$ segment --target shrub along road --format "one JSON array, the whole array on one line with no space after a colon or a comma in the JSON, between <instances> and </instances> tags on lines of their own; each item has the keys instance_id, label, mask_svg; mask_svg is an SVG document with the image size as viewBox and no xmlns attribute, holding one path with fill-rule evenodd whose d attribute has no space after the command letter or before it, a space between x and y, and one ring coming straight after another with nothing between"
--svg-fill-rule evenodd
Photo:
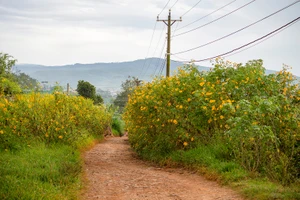
<instances>
[{"instance_id":1,"label":"shrub along road","mask_svg":"<svg viewBox=\"0 0 300 200\"><path fill-rule=\"evenodd\" d=\"M87 185L82 195L82 199L95 199L124 200L147 199L151 200L160 199L167 199L177 200L181 199L198 200L211 200L216 199L229 200L239 200L243 198L234 191L228 188L220 186L215 182L209 181L202 177L187 171L179 169L159 168L147 162L138 159L135 153L131 150L126 137L112 137L97 145L92 149L84 154L84 160L85 164L84 168L87 181Z\"/></svg>"}]
</instances>

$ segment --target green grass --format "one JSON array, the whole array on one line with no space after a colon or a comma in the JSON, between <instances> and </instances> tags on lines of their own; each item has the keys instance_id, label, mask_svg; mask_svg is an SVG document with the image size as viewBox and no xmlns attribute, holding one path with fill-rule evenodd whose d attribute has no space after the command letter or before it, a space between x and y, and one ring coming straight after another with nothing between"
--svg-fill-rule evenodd
<instances>
[{"instance_id":1,"label":"green grass","mask_svg":"<svg viewBox=\"0 0 300 200\"><path fill-rule=\"evenodd\" d=\"M46 146L43 144L35 144L34 146L13 152L0 152L0 199L61 199L76 199L81 187L81 177L82 165L80 157L80 152L69 146L58 144L51 146Z\"/></svg>"},{"instance_id":2,"label":"green grass","mask_svg":"<svg viewBox=\"0 0 300 200\"><path fill-rule=\"evenodd\" d=\"M287 200L300 199L300 182L297 182L289 186L284 186L278 183L269 180L261 175L252 173L246 170L228 156L229 154L225 145L216 141L211 144L205 145L199 144L194 148L186 151L180 150L171 152L169 155L165 156L159 155L159 152L150 152L144 151L141 156L146 159L153 161L162 165L166 165L176 167L183 167L197 171L208 179L217 181L222 184L229 185L239 192L248 199L263 200L271 200L280 199Z\"/></svg>"},{"instance_id":3,"label":"green grass","mask_svg":"<svg viewBox=\"0 0 300 200\"><path fill-rule=\"evenodd\" d=\"M122 136L124 132L124 120L123 122L119 116L114 116L112 120L112 132L114 136Z\"/></svg>"}]
</instances>

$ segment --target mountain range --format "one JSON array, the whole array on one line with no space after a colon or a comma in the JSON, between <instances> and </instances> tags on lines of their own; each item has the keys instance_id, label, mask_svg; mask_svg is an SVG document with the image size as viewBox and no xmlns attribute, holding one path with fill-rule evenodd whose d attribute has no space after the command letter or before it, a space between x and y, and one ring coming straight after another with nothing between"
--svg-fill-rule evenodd
<instances>
[{"instance_id":1,"label":"mountain range","mask_svg":"<svg viewBox=\"0 0 300 200\"><path fill-rule=\"evenodd\" d=\"M78 81L81 80L87 81L94 85L98 89L105 90L116 91L120 90L122 82L124 82L129 76L138 78L144 81L150 81L156 75L160 75L161 67L164 66L164 60L159 58L149 58L147 59L142 59L133 61L123 62L109 63L105 63L83 64L77 63L73 65L55 66L47 66L31 64L17 64L14 69L25 73L43 83L47 82L47 84L53 86L56 82L63 86L66 86L68 82L72 88L76 90ZM175 70L180 66L184 65L183 63L175 61L171 61L171 73ZM209 67L198 67L202 70L209 70ZM165 75L165 69L164 67L162 74Z\"/></svg>"},{"instance_id":2,"label":"mountain range","mask_svg":"<svg viewBox=\"0 0 300 200\"><path fill-rule=\"evenodd\" d=\"M94 85L98 89L105 91L109 90L114 93L120 90L122 82L124 82L129 76L138 78L144 81L150 81L155 76L160 74L165 75L165 67L161 69L164 64L164 60L159 58L149 58L132 61L122 62L83 64L77 63L72 65L54 66L49 66L30 64L17 64L14 69L22 72L36 79L40 82L49 86L53 86L56 82L60 85L66 87L67 83L69 83L72 89L76 89L78 81L81 80L87 81ZM171 72L173 72L180 66L184 66L184 63L176 61L171 61ZM210 69L209 67L197 66L199 70L206 71ZM266 74L275 73L273 70L266 70Z\"/></svg>"}]
</instances>

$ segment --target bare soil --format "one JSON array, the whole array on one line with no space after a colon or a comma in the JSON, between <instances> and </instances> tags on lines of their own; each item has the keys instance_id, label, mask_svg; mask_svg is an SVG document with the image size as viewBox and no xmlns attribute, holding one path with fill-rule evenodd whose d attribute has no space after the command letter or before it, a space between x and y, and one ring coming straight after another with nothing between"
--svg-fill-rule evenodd
<instances>
[{"instance_id":1,"label":"bare soil","mask_svg":"<svg viewBox=\"0 0 300 200\"><path fill-rule=\"evenodd\" d=\"M218 185L216 182L207 180L203 177L188 171L181 169L160 168L150 163L138 159L136 155L130 148L127 137L112 137L105 139L103 143L98 144L92 149L88 151L84 154L84 160L85 164L84 169L87 181L87 185L81 197L83 199L125 200L182 200L239 200L244 199L231 189Z\"/></svg>"}]
</instances>

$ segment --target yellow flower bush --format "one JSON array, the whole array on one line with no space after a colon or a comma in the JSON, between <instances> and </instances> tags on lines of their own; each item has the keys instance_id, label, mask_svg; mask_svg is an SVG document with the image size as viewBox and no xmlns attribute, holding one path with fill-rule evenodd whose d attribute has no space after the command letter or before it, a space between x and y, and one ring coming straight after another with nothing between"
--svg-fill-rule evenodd
<instances>
[{"instance_id":1,"label":"yellow flower bush","mask_svg":"<svg viewBox=\"0 0 300 200\"><path fill-rule=\"evenodd\" d=\"M75 142L79 139L88 135L86 134L102 134L104 130L109 126L111 119L111 114L107 112L103 106L95 106L91 100L88 100L82 97L68 96L59 93L53 94L43 94L33 93L31 94L23 94L17 95L10 99L0 98L0 149L4 149L9 148L16 144L18 140L23 141L30 141L30 138L34 138L48 143L53 142L62 142L71 144Z\"/></svg>"},{"instance_id":2,"label":"yellow flower bush","mask_svg":"<svg viewBox=\"0 0 300 200\"><path fill-rule=\"evenodd\" d=\"M299 120L300 122L299 87L295 84L292 74L285 68L277 74L266 75L261 60L250 61L244 65L216 59L213 69L207 72L199 72L194 66L187 66L183 69L178 70L176 75L166 78L162 77L154 79L151 83L147 83L137 88L130 97L130 101L127 105L123 116L129 131L129 140L133 148L139 153L155 151L165 154L177 149L184 149L193 148L198 142L206 144L216 135L220 135L228 146L230 154L246 168L252 171L257 171L267 173L269 177L283 182L292 180L299 166L300 140Z\"/></svg>"}]
</instances>

